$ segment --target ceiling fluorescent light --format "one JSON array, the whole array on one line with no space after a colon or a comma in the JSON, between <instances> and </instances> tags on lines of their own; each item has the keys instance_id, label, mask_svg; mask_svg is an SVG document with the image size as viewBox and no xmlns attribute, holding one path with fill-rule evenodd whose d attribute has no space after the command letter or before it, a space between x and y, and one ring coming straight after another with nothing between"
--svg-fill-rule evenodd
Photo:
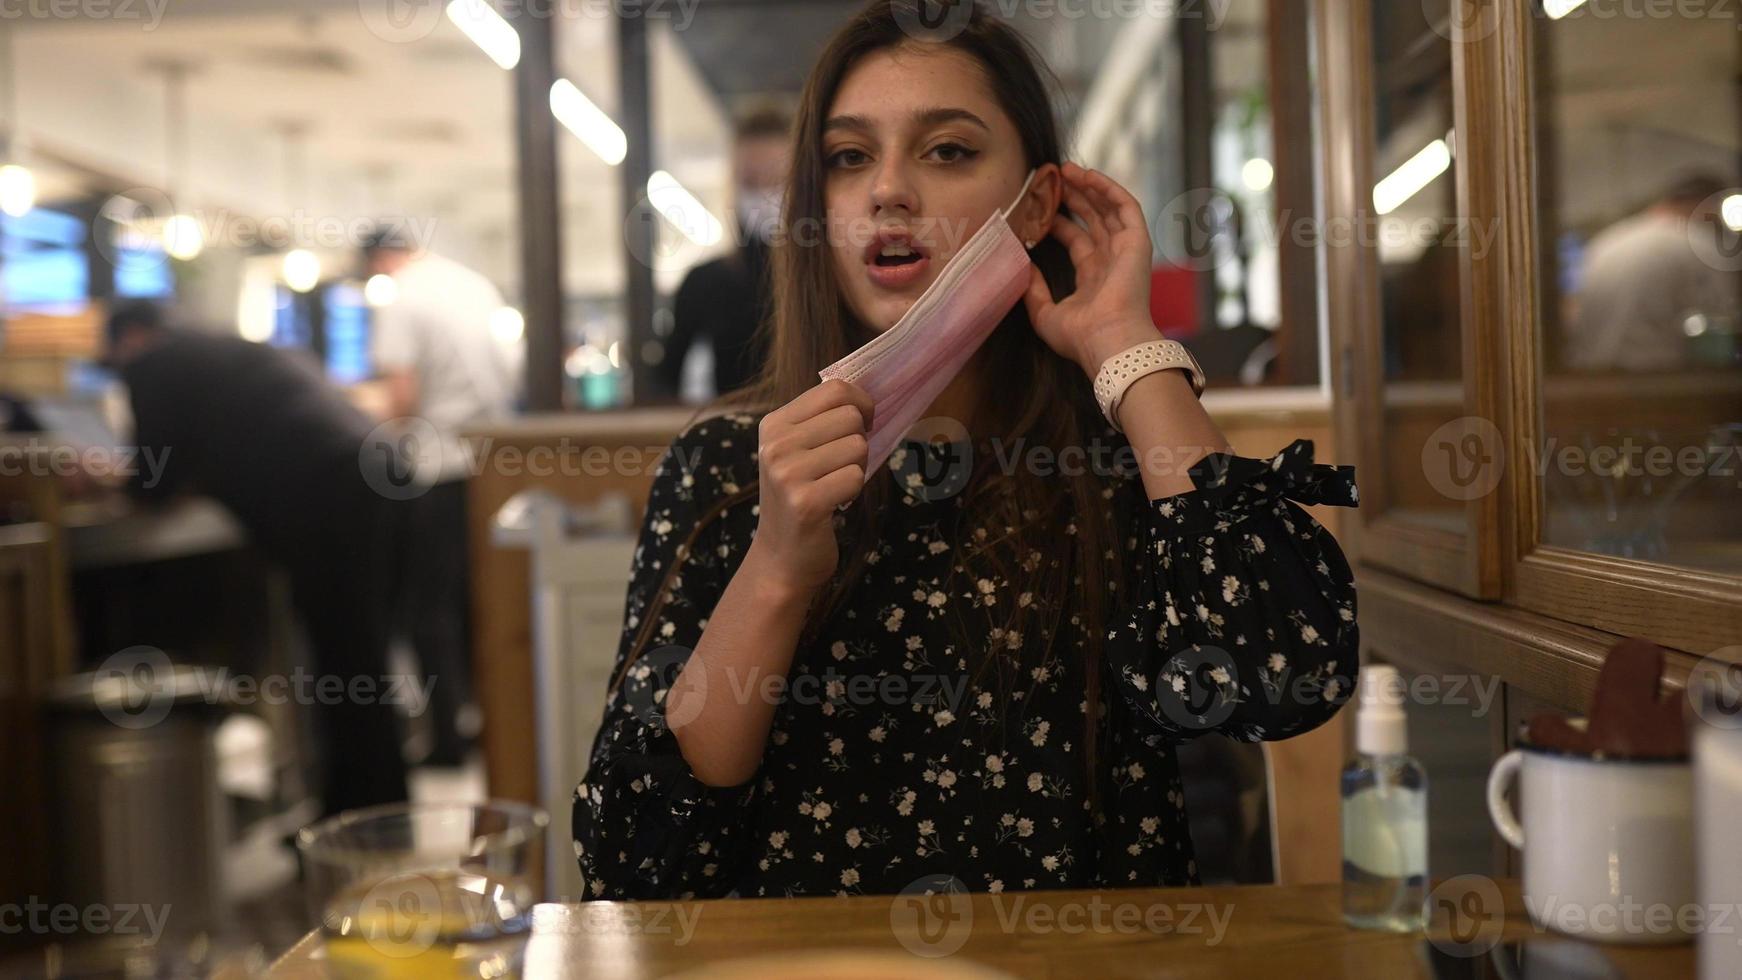
<instances>
[{"instance_id":1,"label":"ceiling fluorescent light","mask_svg":"<svg viewBox=\"0 0 1742 980\"><path fill-rule=\"evenodd\" d=\"M668 172L661 170L653 173L647 183L648 200L668 221L693 242L704 247L718 243L724 235L724 228L718 219Z\"/></svg>"},{"instance_id":2,"label":"ceiling fluorescent light","mask_svg":"<svg viewBox=\"0 0 1742 980\"><path fill-rule=\"evenodd\" d=\"M1373 193L1374 206L1379 215L1389 214L1418 193L1449 168L1451 161L1450 148L1444 139L1436 139L1418 152L1375 186Z\"/></svg>"},{"instance_id":3,"label":"ceiling fluorescent light","mask_svg":"<svg viewBox=\"0 0 1742 980\"><path fill-rule=\"evenodd\" d=\"M627 155L627 141L623 130L566 78L559 78L553 85L550 92L551 110L558 120L606 163L613 166L620 164Z\"/></svg>"},{"instance_id":4,"label":"ceiling fluorescent light","mask_svg":"<svg viewBox=\"0 0 1742 980\"><path fill-rule=\"evenodd\" d=\"M446 16L489 57L504 70L514 70L520 58L521 46L517 30L497 12L488 0L450 0L445 9Z\"/></svg>"}]
</instances>

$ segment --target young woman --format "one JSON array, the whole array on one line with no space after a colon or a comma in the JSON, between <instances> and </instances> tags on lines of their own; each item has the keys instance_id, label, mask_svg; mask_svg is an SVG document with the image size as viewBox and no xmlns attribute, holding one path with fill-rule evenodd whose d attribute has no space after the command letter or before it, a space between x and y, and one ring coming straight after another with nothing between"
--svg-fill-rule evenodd
<instances>
[{"instance_id":1,"label":"young woman","mask_svg":"<svg viewBox=\"0 0 1742 980\"><path fill-rule=\"evenodd\" d=\"M1155 370L1130 383L1109 424L1090 385L1107 358L1159 336L1148 317L1150 238L1137 201L1107 176L1062 162L1057 129L1035 57L1014 32L979 10L947 40L916 38L912 0L873 0L825 49L802 96L784 218L791 235L777 246L771 363L757 384L681 434L657 471L637 552L613 691L573 813L575 848L591 898L897 893L920 879L954 878L972 891L1192 883L1196 878L1173 742L1212 730L1246 741L1292 736L1324 722L1349 695L1358 667L1351 573L1332 537L1295 503L1354 504L1352 473L1312 463L1310 443L1298 442L1268 461L1233 456L1181 370ZM1036 263L1027 293L929 410L961 438L906 441L866 483L867 433L875 406L860 388L816 373L898 321L976 228L1013 199L1032 170L1033 178L1008 220Z\"/></svg>"}]
</instances>

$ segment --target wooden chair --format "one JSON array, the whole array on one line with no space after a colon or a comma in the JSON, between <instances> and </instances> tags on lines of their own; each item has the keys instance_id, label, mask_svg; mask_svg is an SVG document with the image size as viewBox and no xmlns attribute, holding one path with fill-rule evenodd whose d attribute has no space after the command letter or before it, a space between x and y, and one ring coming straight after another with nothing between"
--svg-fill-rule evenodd
<instances>
[{"instance_id":1,"label":"wooden chair","mask_svg":"<svg viewBox=\"0 0 1742 980\"><path fill-rule=\"evenodd\" d=\"M53 609L54 571L52 536L46 524L36 522L0 526L0 785L5 785L6 805L0 808L0 841L5 841L10 855L0 863L0 895L48 897L50 856L40 843L49 839L45 729L39 702L56 676L65 655L54 646L60 627ZM0 934L0 943L17 949L32 941L29 930L9 936Z\"/></svg>"},{"instance_id":2,"label":"wooden chair","mask_svg":"<svg viewBox=\"0 0 1742 980\"><path fill-rule=\"evenodd\" d=\"M0 865L0 896L48 896L52 857L39 843L49 839L44 723L40 705L54 681L72 671L74 657L65 559L59 522L61 495L51 479L15 473L0 474L0 518L13 523L0 523L0 786L5 786L7 804L0 808L0 837L11 853ZM0 947L32 942L29 932L0 936Z\"/></svg>"}]
</instances>

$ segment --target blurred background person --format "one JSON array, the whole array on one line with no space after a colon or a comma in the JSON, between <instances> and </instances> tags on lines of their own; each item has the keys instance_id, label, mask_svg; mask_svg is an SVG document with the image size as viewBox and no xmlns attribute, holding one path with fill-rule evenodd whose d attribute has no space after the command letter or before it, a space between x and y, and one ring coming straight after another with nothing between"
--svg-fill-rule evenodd
<instances>
[{"instance_id":1,"label":"blurred background person","mask_svg":"<svg viewBox=\"0 0 1742 980\"><path fill-rule=\"evenodd\" d=\"M1648 206L1603 228L1590 240L1579 276L1579 286L1570 298L1572 313L1564 346L1566 367L1580 371L1622 371L1671 370L1686 366L1689 317L1730 318L1736 313L1735 273L1716 268L1708 258L1715 253L1696 244L1702 235L1716 243L1719 199L1727 184L1704 174L1684 178L1667 187Z\"/></svg>"},{"instance_id":2,"label":"blurred background person","mask_svg":"<svg viewBox=\"0 0 1742 980\"><path fill-rule=\"evenodd\" d=\"M673 301L673 326L657 375L670 393L681 393L685 360L698 340L706 340L712 346L714 394L719 395L742 387L759 372L768 352L757 328L768 315L770 291L768 265L770 240L778 226L785 178L790 164L789 117L769 108L746 116L736 126L732 151L737 245L731 253L696 266L687 273Z\"/></svg>"},{"instance_id":3,"label":"blurred background person","mask_svg":"<svg viewBox=\"0 0 1742 980\"><path fill-rule=\"evenodd\" d=\"M353 678L366 679L374 691L387 690L387 574L394 543L391 505L375 488L393 476L390 461L363 450L373 423L301 356L239 337L170 329L157 306L139 301L119 306L107 319L107 361L127 384L139 449L159 460L153 471L140 466L127 489L141 501L162 502L184 491L204 493L220 502L244 525L254 546L287 571L316 677L342 679L348 692ZM324 813L407 799L407 778L395 708L385 698L317 697L311 711L319 750L318 785Z\"/></svg>"},{"instance_id":4,"label":"blurred background person","mask_svg":"<svg viewBox=\"0 0 1742 980\"><path fill-rule=\"evenodd\" d=\"M466 426L506 419L514 412L521 350L519 336L498 336L492 325L506 305L500 292L484 275L428 250L417 250L394 230L379 230L367 240L363 249L366 275L391 278L390 301L376 310L371 350L385 417L402 420L401 433L434 445L410 445L416 479L425 489L406 500L406 533L402 553L399 618L425 673L442 678L432 697L433 746L424 763L445 766L461 765L479 727L472 699L472 671L469 556L466 521L466 483L473 467L461 432Z\"/></svg>"}]
</instances>

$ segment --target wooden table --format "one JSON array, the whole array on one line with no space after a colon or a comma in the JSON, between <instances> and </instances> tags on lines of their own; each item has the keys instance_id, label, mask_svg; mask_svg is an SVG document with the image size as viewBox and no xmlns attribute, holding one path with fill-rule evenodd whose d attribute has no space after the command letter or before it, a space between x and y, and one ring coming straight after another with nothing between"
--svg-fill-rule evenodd
<instances>
[{"instance_id":1,"label":"wooden table","mask_svg":"<svg viewBox=\"0 0 1742 980\"><path fill-rule=\"evenodd\" d=\"M526 955L524 977L641 980L736 958L800 952L878 951L912 958L914 949L937 951L955 944L956 952L937 960L909 958L915 966L971 962L1027 978L1359 978L1371 980L1428 976L1420 936L1351 930L1340 921L1340 885L1069 891L959 895L946 898L929 931L919 929L917 898L890 896L540 905ZM1694 977L1694 946L1683 944L1669 947L1597 946L1631 980ZM1524 919L1515 883L1499 884L1504 910L1487 916L1464 936L1554 939ZM287 954L270 975L281 978L321 977L318 937L310 936ZM1446 940L1455 923L1439 922L1429 933Z\"/></svg>"}]
</instances>

